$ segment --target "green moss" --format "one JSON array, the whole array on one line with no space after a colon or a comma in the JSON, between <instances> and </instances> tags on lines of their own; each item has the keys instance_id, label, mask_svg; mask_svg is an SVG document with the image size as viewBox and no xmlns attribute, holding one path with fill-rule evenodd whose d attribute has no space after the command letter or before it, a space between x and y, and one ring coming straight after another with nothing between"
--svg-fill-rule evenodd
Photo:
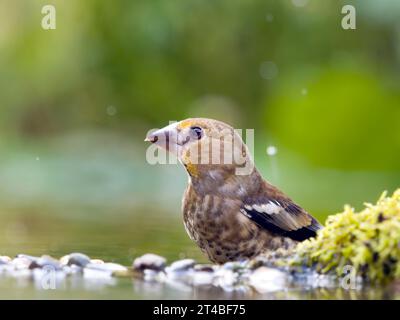
<instances>
[{"instance_id":1,"label":"green moss","mask_svg":"<svg viewBox=\"0 0 400 320\"><path fill-rule=\"evenodd\" d=\"M391 197L387 197L385 192L375 205L367 204L361 212L356 212L349 206L345 206L344 212L329 217L326 222L326 227L318 233L317 237L300 243L295 249L295 256L290 262L295 265L305 265L315 267L320 273L336 272L339 276L344 274L343 268L347 265L353 266L357 274L373 282L380 282L400 277L400 188Z\"/></svg>"}]
</instances>

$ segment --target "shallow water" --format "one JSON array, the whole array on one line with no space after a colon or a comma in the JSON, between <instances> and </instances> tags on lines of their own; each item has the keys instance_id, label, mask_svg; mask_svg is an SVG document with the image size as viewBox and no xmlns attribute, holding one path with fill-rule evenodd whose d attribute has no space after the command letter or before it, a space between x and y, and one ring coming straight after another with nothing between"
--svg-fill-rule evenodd
<instances>
[{"instance_id":1,"label":"shallow water","mask_svg":"<svg viewBox=\"0 0 400 320\"><path fill-rule=\"evenodd\" d=\"M81 252L95 258L130 266L135 257L150 252L165 256L169 262L187 257L203 262L208 262L187 236L182 223L180 208L180 201L187 179L182 169L176 166L149 166L144 159L145 152L120 137L79 134L65 137L39 145L24 145L17 148L13 146L2 151L0 161L0 255L14 256L21 253L37 256L46 254L58 258L72 252ZM343 299L400 298L395 285L388 288L369 288L365 290L349 290L296 286L277 292L261 295L246 291L224 292L215 288L191 288L168 284L150 283L129 279L86 279L80 278L68 279L54 290L44 290L28 277L13 278L0 276L0 298L49 299L67 298L72 299L148 299L152 298L167 299L225 298L308 299ZM341 204L345 201L336 195L332 198ZM312 194L312 202L322 198ZM322 222L327 215L316 215ZM282 187L287 179L279 182ZM323 199L324 205L328 199Z\"/></svg>"},{"instance_id":2,"label":"shallow water","mask_svg":"<svg viewBox=\"0 0 400 320\"><path fill-rule=\"evenodd\" d=\"M150 252L162 255L171 261L186 257L190 257L202 262L207 261L196 247L188 238L184 230L180 217L168 213L158 214L151 214L149 209L142 209L144 213L123 215L122 210L108 216L99 215L95 218L84 219L80 218L65 218L65 215L47 214L25 214L21 208L18 213L10 213L0 219L0 255L7 255L11 257L21 253L37 256L47 254L57 258L72 252L82 252L93 258L99 258L106 261L119 263L125 265L131 265L134 258L142 254ZM96 215L96 210L92 208L92 215Z\"/></svg>"},{"instance_id":3,"label":"shallow water","mask_svg":"<svg viewBox=\"0 0 400 320\"><path fill-rule=\"evenodd\" d=\"M99 258L108 262L114 262L129 266L136 256L149 252L155 252L167 257L169 262L186 257L194 258L200 262L208 262L187 237L181 224L180 217L165 213L164 215L147 213L134 219L128 214L124 215L120 212L114 213L119 219L110 219L103 216L96 221L71 218L67 219L62 215L37 213L32 219L32 214L25 214L20 210L18 214L4 216L0 227L1 255L13 256L19 253L34 255L48 254L57 258L71 252L82 252L93 258ZM239 290L227 292L215 287L199 287L195 288L178 283L166 283L146 282L137 279L104 277L98 278L86 278L75 276L58 281L55 289L44 290L40 282L27 275L15 277L0 275L0 299L7 299L378 299L400 299L400 286L393 285L386 287L365 288L361 290L346 290L339 288L315 288L302 284L291 285L282 290L265 294L258 294L251 290Z\"/></svg>"},{"instance_id":4,"label":"shallow water","mask_svg":"<svg viewBox=\"0 0 400 320\"><path fill-rule=\"evenodd\" d=\"M124 278L86 279L79 276L68 278L62 282L57 284L55 289L43 289L40 281L35 281L29 277L12 278L0 276L0 299L126 299L130 300L135 299L287 299L291 300L302 299L349 299L353 300L364 299L400 299L400 289L394 286L383 288L384 287L365 288L361 290L346 290L338 288L319 288L311 289L306 287L294 286L284 290L261 294L248 290L240 290L227 292L215 287L190 287L179 284L171 284L151 282L145 282L141 280Z\"/></svg>"}]
</instances>

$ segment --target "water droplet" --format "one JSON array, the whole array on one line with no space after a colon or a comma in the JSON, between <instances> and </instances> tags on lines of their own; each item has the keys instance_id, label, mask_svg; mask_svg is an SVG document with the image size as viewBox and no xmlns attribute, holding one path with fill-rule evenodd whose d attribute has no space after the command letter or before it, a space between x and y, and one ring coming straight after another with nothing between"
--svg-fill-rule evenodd
<instances>
[{"instance_id":1,"label":"water droplet","mask_svg":"<svg viewBox=\"0 0 400 320\"><path fill-rule=\"evenodd\" d=\"M267 153L267 155L272 156L276 155L277 153L277 148L274 146L268 146L266 151Z\"/></svg>"},{"instance_id":2,"label":"water droplet","mask_svg":"<svg viewBox=\"0 0 400 320\"><path fill-rule=\"evenodd\" d=\"M107 107L107 114L111 116L114 116L117 112L117 110L115 106L114 106L111 105Z\"/></svg>"}]
</instances>

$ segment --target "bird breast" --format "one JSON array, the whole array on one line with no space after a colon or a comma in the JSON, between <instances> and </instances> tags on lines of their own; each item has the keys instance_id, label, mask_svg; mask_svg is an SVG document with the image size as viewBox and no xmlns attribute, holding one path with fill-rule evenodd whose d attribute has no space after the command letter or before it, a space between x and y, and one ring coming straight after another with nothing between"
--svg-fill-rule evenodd
<instances>
[{"instance_id":1,"label":"bird breast","mask_svg":"<svg viewBox=\"0 0 400 320\"><path fill-rule=\"evenodd\" d=\"M223 198L213 195L208 195L201 196L194 192L189 186L184 198L183 205L183 215L185 228L190 238L195 241L202 251L207 254L210 260L217 263L223 263L228 261L251 257L261 252L270 240L271 236L259 228L240 212L240 201Z\"/></svg>"}]
</instances>

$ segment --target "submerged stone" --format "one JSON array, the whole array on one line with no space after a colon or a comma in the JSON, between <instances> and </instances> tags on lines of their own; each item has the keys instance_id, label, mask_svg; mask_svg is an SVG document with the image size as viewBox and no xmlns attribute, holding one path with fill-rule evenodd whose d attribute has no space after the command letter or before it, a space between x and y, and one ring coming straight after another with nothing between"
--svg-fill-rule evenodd
<instances>
[{"instance_id":1,"label":"submerged stone","mask_svg":"<svg viewBox=\"0 0 400 320\"><path fill-rule=\"evenodd\" d=\"M273 268L264 267L260 267L253 272L249 277L249 284L260 293L264 293L277 291L282 290L286 287L288 283L288 279L287 274L283 272Z\"/></svg>"},{"instance_id":2,"label":"submerged stone","mask_svg":"<svg viewBox=\"0 0 400 320\"><path fill-rule=\"evenodd\" d=\"M83 271L84 270L80 267L76 265L70 265L72 266L65 265L61 267L63 271L66 275L72 275L81 274Z\"/></svg>"},{"instance_id":3,"label":"submerged stone","mask_svg":"<svg viewBox=\"0 0 400 320\"><path fill-rule=\"evenodd\" d=\"M214 280L214 275L212 272L206 271L197 271L192 274L191 284L194 286L205 286L212 285Z\"/></svg>"},{"instance_id":4,"label":"submerged stone","mask_svg":"<svg viewBox=\"0 0 400 320\"><path fill-rule=\"evenodd\" d=\"M95 264L104 264L105 262L103 260L99 259L92 259L91 258L90 263Z\"/></svg>"},{"instance_id":5,"label":"submerged stone","mask_svg":"<svg viewBox=\"0 0 400 320\"><path fill-rule=\"evenodd\" d=\"M143 280L153 282L153 281L162 282L165 280L165 274L162 272L157 271L152 269L145 269L143 272Z\"/></svg>"},{"instance_id":6,"label":"submerged stone","mask_svg":"<svg viewBox=\"0 0 400 320\"><path fill-rule=\"evenodd\" d=\"M158 255L149 253L139 257L135 259L133 263L133 267L135 270L142 271L146 269L149 269L159 271L164 269L166 265L166 260L165 258Z\"/></svg>"},{"instance_id":7,"label":"submerged stone","mask_svg":"<svg viewBox=\"0 0 400 320\"><path fill-rule=\"evenodd\" d=\"M210 272L214 272L216 267L214 265L208 264L197 264L199 265L195 265L194 268L195 271Z\"/></svg>"},{"instance_id":8,"label":"submerged stone","mask_svg":"<svg viewBox=\"0 0 400 320\"><path fill-rule=\"evenodd\" d=\"M112 276L112 272L105 272L102 270L88 268L84 268L86 269L83 269L83 274L84 278L91 278L98 279L107 278L111 278Z\"/></svg>"},{"instance_id":9,"label":"submerged stone","mask_svg":"<svg viewBox=\"0 0 400 320\"><path fill-rule=\"evenodd\" d=\"M29 266L29 269L42 268L51 268L55 270L60 270L61 268L61 263L57 260L49 256L45 255L42 256L42 257L34 259Z\"/></svg>"},{"instance_id":10,"label":"submerged stone","mask_svg":"<svg viewBox=\"0 0 400 320\"><path fill-rule=\"evenodd\" d=\"M0 256L0 265L3 264L7 264L13 260L8 256Z\"/></svg>"},{"instance_id":11,"label":"submerged stone","mask_svg":"<svg viewBox=\"0 0 400 320\"><path fill-rule=\"evenodd\" d=\"M108 263L96 264L90 263L86 265L85 269L89 269L96 270L104 272L112 273L118 271L127 271L127 268L119 264L113 263Z\"/></svg>"},{"instance_id":12,"label":"submerged stone","mask_svg":"<svg viewBox=\"0 0 400 320\"><path fill-rule=\"evenodd\" d=\"M72 265L76 265L80 267L85 267L89 262L90 264L91 260L87 255L80 253L71 253L61 258L60 261L62 265L67 265L71 266Z\"/></svg>"},{"instance_id":13,"label":"submerged stone","mask_svg":"<svg viewBox=\"0 0 400 320\"><path fill-rule=\"evenodd\" d=\"M247 263L247 261L234 261L230 262L226 262L222 267L227 270L237 271L245 268Z\"/></svg>"},{"instance_id":14,"label":"submerged stone","mask_svg":"<svg viewBox=\"0 0 400 320\"><path fill-rule=\"evenodd\" d=\"M167 273L168 272L175 272L184 271L190 269L194 267L196 262L192 259L184 259L173 262L169 267L166 268Z\"/></svg>"},{"instance_id":15,"label":"submerged stone","mask_svg":"<svg viewBox=\"0 0 400 320\"><path fill-rule=\"evenodd\" d=\"M229 269L221 268L217 271L216 270L214 284L219 287L226 291L233 291L235 288L239 283L239 274Z\"/></svg>"},{"instance_id":16,"label":"submerged stone","mask_svg":"<svg viewBox=\"0 0 400 320\"><path fill-rule=\"evenodd\" d=\"M14 267L14 269L19 270L25 269L29 269L29 267L31 264L33 260L23 255L19 256L21 257L17 257L13 259L10 263L10 265Z\"/></svg>"}]
</instances>

